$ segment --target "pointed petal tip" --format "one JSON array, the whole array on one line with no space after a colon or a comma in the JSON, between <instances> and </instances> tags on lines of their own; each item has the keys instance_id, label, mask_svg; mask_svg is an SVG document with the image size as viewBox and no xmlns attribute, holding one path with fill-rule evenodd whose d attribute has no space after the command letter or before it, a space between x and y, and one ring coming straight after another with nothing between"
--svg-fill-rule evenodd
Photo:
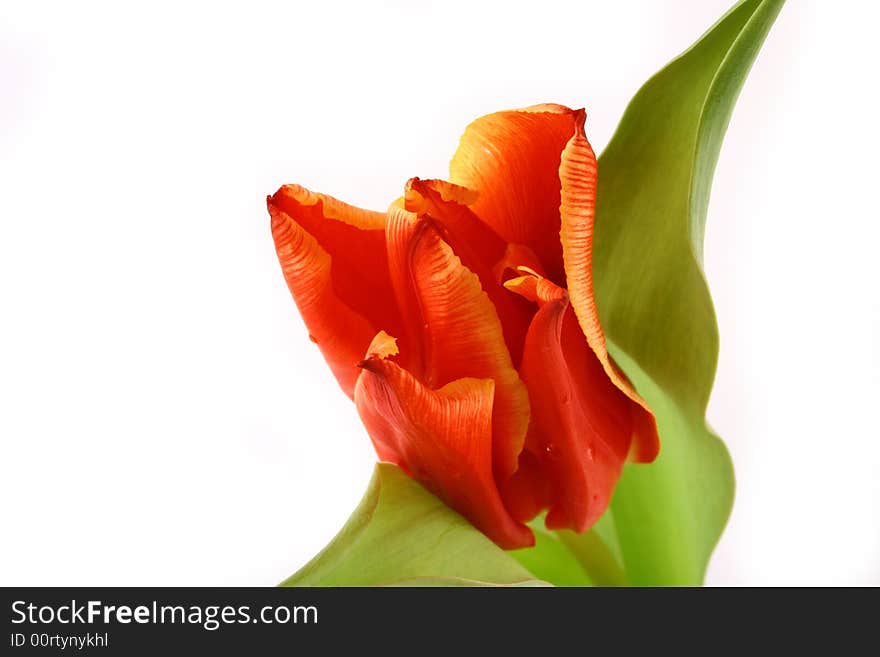
<instances>
[{"instance_id":1,"label":"pointed petal tip","mask_svg":"<svg viewBox=\"0 0 880 657\"><path fill-rule=\"evenodd\" d=\"M274 237L277 241L276 231L282 228L282 226L289 222L293 223L293 219L279 207L275 200L275 196L267 196L267 209L270 216L270 227Z\"/></svg>"},{"instance_id":2,"label":"pointed petal tip","mask_svg":"<svg viewBox=\"0 0 880 657\"><path fill-rule=\"evenodd\" d=\"M661 447L656 420L654 413L642 406L633 404L633 417L634 435L627 458L629 463L651 463L658 457Z\"/></svg>"},{"instance_id":3,"label":"pointed petal tip","mask_svg":"<svg viewBox=\"0 0 880 657\"><path fill-rule=\"evenodd\" d=\"M272 225L274 226L277 220L276 218L280 212L273 201L273 196L267 194L266 201L266 205L272 221Z\"/></svg>"},{"instance_id":4,"label":"pointed petal tip","mask_svg":"<svg viewBox=\"0 0 880 657\"><path fill-rule=\"evenodd\" d=\"M558 286L529 267L520 265L515 268L522 275L504 282L504 287L513 292L525 298L542 306L547 303L558 302L568 303L569 297L567 290Z\"/></svg>"}]
</instances>

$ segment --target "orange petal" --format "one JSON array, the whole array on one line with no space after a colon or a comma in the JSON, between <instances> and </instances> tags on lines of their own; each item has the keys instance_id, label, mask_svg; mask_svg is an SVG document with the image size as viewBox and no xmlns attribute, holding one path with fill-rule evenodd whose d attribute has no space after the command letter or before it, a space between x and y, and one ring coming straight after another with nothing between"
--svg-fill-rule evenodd
<instances>
[{"instance_id":1,"label":"orange petal","mask_svg":"<svg viewBox=\"0 0 880 657\"><path fill-rule=\"evenodd\" d=\"M521 276L507 280L503 285L508 289L529 300L541 304L549 301L562 300L568 300L568 295L565 289L559 287L551 281L529 267L520 265L517 269Z\"/></svg>"},{"instance_id":2,"label":"orange petal","mask_svg":"<svg viewBox=\"0 0 880 657\"><path fill-rule=\"evenodd\" d=\"M401 312L403 323L402 329L397 334L402 353L397 360L406 369L421 379L426 371L426 351L424 343L424 321L421 315L421 307L413 286L412 246L415 242L419 233L427 227L428 222L422 221L417 214L406 210L396 202L388 208L386 230L386 237L390 273L397 306Z\"/></svg>"},{"instance_id":3,"label":"orange petal","mask_svg":"<svg viewBox=\"0 0 880 657\"><path fill-rule=\"evenodd\" d=\"M523 445L528 426L529 410L528 392L514 367L504 340L501 324L495 309L476 275L466 268L430 223L412 244L412 278L424 325L423 339L426 351L426 368L423 380L430 387L435 389L462 377L489 378L495 382L495 394L493 424L495 473L501 482L517 469L517 459Z\"/></svg>"},{"instance_id":4,"label":"orange petal","mask_svg":"<svg viewBox=\"0 0 880 657\"><path fill-rule=\"evenodd\" d=\"M269 209L272 220L272 232L283 273L313 341L317 343L324 357L346 394L353 397L355 383L359 374L356 364L363 354L363 345L368 344L376 330L366 319L340 300L334 289L331 271L331 258L315 239L285 213L270 204Z\"/></svg>"},{"instance_id":5,"label":"orange petal","mask_svg":"<svg viewBox=\"0 0 880 657\"><path fill-rule=\"evenodd\" d=\"M461 247L455 250L463 258L467 255L469 260L483 264L489 268L501 259L505 252L506 242L490 227L481 221L468 206L476 201L477 194L469 189L440 180L422 180L418 178L411 178L406 184L404 200L406 210L413 212L420 216L427 216L437 221L444 228L444 237L454 247Z\"/></svg>"},{"instance_id":6,"label":"orange petal","mask_svg":"<svg viewBox=\"0 0 880 657\"><path fill-rule=\"evenodd\" d=\"M531 495L536 500L545 495L540 489L549 483L551 503L546 522L549 528L569 528L582 532L594 524L606 509L630 448L634 425L633 408L639 408L609 380L601 364L585 340L565 292L545 279L528 275L506 283L509 288L536 300L539 306L528 332L523 360L520 372L529 390L532 406L531 421L525 449L538 463L542 477L533 477L532 485L538 489ZM518 490L512 491L514 499L505 501L514 509L524 506L523 499L528 500L527 482L520 482Z\"/></svg>"},{"instance_id":7,"label":"orange petal","mask_svg":"<svg viewBox=\"0 0 880 657\"><path fill-rule=\"evenodd\" d=\"M533 311L523 300L506 292L499 284L496 268L508 252L508 246L500 236L478 218L466 204L475 202L476 194L470 190L441 180L422 180L413 177L406 185L405 204L406 210L431 220L445 242L450 245L465 266L478 276L482 287L495 307L499 317L508 349L515 365L519 363L527 329Z\"/></svg>"},{"instance_id":8,"label":"orange petal","mask_svg":"<svg viewBox=\"0 0 880 657\"><path fill-rule=\"evenodd\" d=\"M401 321L392 290L385 243L385 215L347 205L331 197L314 193L295 185L286 185L267 200L277 252L286 280L314 341L318 344L344 390L350 397L359 371L355 365L379 326L399 331Z\"/></svg>"},{"instance_id":9,"label":"orange petal","mask_svg":"<svg viewBox=\"0 0 880 657\"><path fill-rule=\"evenodd\" d=\"M335 288L341 300L378 326L396 330L400 325L399 313L394 301L389 274L385 238L386 214L362 209L344 203L332 197L311 192L297 185L284 185L268 202L287 214L312 235L333 260L332 272Z\"/></svg>"},{"instance_id":10,"label":"orange petal","mask_svg":"<svg viewBox=\"0 0 880 657\"><path fill-rule=\"evenodd\" d=\"M397 464L469 520L502 548L509 549L532 546L535 538L526 526L513 520L503 505L493 476L492 455L492 427L494 384L492 380L467 378L455 380L436 391L426 387L408 372L380 355L385 347L373 347L361 365L363 369L355 390L355 404L381 459ZM376 336L383 344L386 338Z\"/></svg>"},{"instance_id":11,"label":"orange petal","mask_svg":"<svg viewBox=\"0 0 880 657\"><path fill-rule=\"evenodd\" d=\"M560 191L559 170L561 153L574 132L574 111L560 105L540 105L524 109L500 112L479 118L468 126L450 165L450 179L454 183L476 190L480 195L472 207L473 211L508 242L527 245L536 253L552 279L561 282L563 274L561 250L558 237L560 222Z\"/></svg>"},{"instance_id":12,"label":"orange petal","mask_svg":"<svg viewBox=\"0 0 880 657\"><path fill-rule=\"evenodd\" d=\"M390 264L395 291L406 321L404 337L401 341L401 364L433 390L459 378L489 378L495 381L493 448L496 474L501 482L515 472L528 425L528 394L513 365L498 315L491 301L481 287L481 280L466 267L440 235L441 227L432 219L392 206L388 214L387 237Z\"/></svg>"},{"instance_id":13,"label":"orange petal","mask_svg":"<svg viewBox=\"0 0 880 657\"><path fill-rule=\"evenodd\" d=\"M561 186L561 238L567 286L573 308L587 341L601 363L608 377L626 396L641 407L643 417L638 418L632 456L633 461L648 462L653 461L659 450L656 422L650 409L609 356L596 305L592 275L592 249L597 173L597 164L595 155L584 133L585 114L581 109L576 116L575 132L563 151L559 171Z\"/></svg>"},{"instance_id":14,"label":"orange petal","mask_svg":"<svg viewBox=\"0 0 880 657\"><path fill-rule=\"evenodd\" d=\"M467 206L475 203L479 195L476 191L463 186L439 179L421 179L416 176L407 181L405 188L404 202L407 210L419 213L429 213L441 203L451 202L460 205ZM499 248L503 248L503 243L498 235L483 223L481 228L488 231L489 239L499 241ZM465 226L464 230L477 230L481 227L472 227Z\"/></svg>"}]
</instances>

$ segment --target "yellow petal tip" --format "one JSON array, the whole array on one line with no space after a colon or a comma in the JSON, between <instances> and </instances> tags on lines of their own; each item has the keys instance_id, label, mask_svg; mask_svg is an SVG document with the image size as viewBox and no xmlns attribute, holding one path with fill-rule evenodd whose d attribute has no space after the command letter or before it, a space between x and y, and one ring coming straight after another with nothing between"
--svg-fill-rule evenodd
<instances>
[{"instance_id":1,"label":"yellow petal tip","mask_svg":"<svg viewBox=\"0 0 880 657\"><path fill-rule=\"evenodd\" d=\"M387 334L384 330L380 330L373 339L367 351L367 358L375 358L384 359L390 356L398 355L399 351L396 338Z\"/></svg>"}]
</instances>

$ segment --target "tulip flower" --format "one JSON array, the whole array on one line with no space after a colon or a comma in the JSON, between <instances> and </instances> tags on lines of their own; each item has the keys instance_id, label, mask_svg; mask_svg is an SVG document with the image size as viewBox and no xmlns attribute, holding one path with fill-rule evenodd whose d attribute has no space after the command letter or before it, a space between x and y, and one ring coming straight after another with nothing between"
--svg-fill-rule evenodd
<instances>
[{"instance_id":1,"label":"tulip flower","mask_svg":"<svg viewBox=\"0 0 880 657\"><path fill-rule=\"evenodd\" d=\"M450 165L450 181L409 179L402 196L385 212L366 211L295 185L282 186L268 201L273 236L284 277L309 331L343 390L353 399L381 460L396 464L464 516L501 547L509 549L531 546L535 539L526 522L545 510L547 527L586 531L606 510L625 461L651 462L660 448L653 414L609 355L594 298L591 261L597 171L596 158L584 132L585 112L553 104L485 115L468 126Z\"/></svg>"}]
</instances>

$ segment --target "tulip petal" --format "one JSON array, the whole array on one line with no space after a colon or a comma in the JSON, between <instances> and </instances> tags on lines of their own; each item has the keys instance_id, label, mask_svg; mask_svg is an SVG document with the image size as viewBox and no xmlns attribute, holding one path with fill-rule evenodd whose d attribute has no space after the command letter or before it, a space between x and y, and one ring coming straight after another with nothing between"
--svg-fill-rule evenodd
<instances>
[{"instance_id":1,"label":"tulip petal","mask_svg":"<svg viewBox=\"0 0 880 657\"><path fill-rule=\"evenodd\" d=\"M606 509L630 448L635 421L634 410L642 410L617 388L607 376L600 361L584 339L565 290L533 273L506 282L507 288L539 303L539 308L530 326L520 372L530 392L532 406L531 421L524 449L538 461L541 477L533 475L534 498L538 500L545 494L540 490L549 481L551 502L546 522L551 529L569 528L582 532L594 524ZM528 505L528 482L519 482L519 488L504 493L515 497L505 502L513 509Z\"/></svg>"},{"instance_id":2,"label":"tulip petal","mask_svg":"<svg viewBox=\"0 0 880 657\"><path fill-rule=\"evenodd\" d=\"M383 357L387 346L372 347L361 366L363 370L355 388L355 404L381 459L398 465L470 521L500 546L509 549L532 546L535 538L526 526L513 520L503 504L493 476L492 447L494 382L489 379L463 378L450 382L438 390L431 390L394 362ZM387 345L387 336L380 334L377 338L380 345Z\"/></svg>"},{"instance_id":3,"label":"tulip petal","mask_svg":"<svg viewBox=\"0 0 880 657\"><path fill-rule=\"evenodd\" d=\"M378 327L400 330L401 321L392 290L385 243L385 215L349 206L331 197L314 193L295 185L287 185L267 199L276 249L286 281L313 339L318 345L344 391L351 397L359 371L356 366Z\"/></svg>"},{"instance_id":4,"label":"tulip petal","mask_svg":"<svg viewBox=\"0 0 880 657\"><path fill-rule=\"evenodd\" d=\"M468 125L450 165L450 180L455 183L475 190L480 194L472 206L473 211L509 243L523 244L534 250L552 280L562 283L563 275L561 248L558 237L560 222L559 212L560 202L559 166L561 153L574 132L574 111L559 105L539 105L519 110L503 111L482 117Z\"/></svg>"},{"instance_id":5,"label":"tulip petal","mask_svg":"<svg viewBox=\"0 0 880 657\"><path fill-rule=\"evenodd\" d=\"M353 396L355 383L359 374L356 364L363 353L362 344L368 344L375 329L366 319L340 300L334 289L331 271L331 258L315 239L285 213L270 205L269 209L272 219L272 231L280 264L286 281L308 329L311 338L318 346L340 385L349 397Z\"/></svg>"},{"instance_id":6,"label":"tulip petal","mask_svg":"<svg viewBox=\"0 0 880 657\"><path fill-rule=\"evenodd\" d=\"M478 194L472 190L441 180L412 178L406 183L404 201L406 209L419 215L428 215L439 221L443 225L444 229L473 254L473 259L478 260L490 265L499 261L505 252L506 243L502 237L480 219L468 206L476 202Z\"/></svg>"},{"instance_id":7,"label":"tulip petal","mask_svg":"<svg viewBox=\"0 0 880 657\"><path fill-rule=\"evenodd\" d=\"M411 245L416 237L417 231L421 230L418 214L404 209L402 199L400 203L396 202L392 203L387 212L386 239L390 275L397 306L400 310L403 321L403 327L395 334L402 349L399 361L405 368L421 377L425 370L425 357L422 341L423 326L418 301L413 292L412 281Z\"/></svg>"},{"instance_id":8,"label":"tulip petal","mask_svg":"<svg viewBox=\"0 0 880 657\"><path fill-rule=\"evenodd\" d=\"M400 320L390 282L385 241L386 214L362 209L344 203L330 196L314 193L296 185L284 185L268 202L287 214L312 235L333 260L332 271L334 287L341 300L376 325L395 330L399 327Z\"/></svg>"},{"instance_id":9,"label":"tulip petal","mask_svg":"<svg viewBox=\"0 0 880 657\"><path fill-rule=\"evenodd\" d=\"M406 210L431 220L444 240L467 268L477 275L484 290L498 313L508 350L515 366L519 364L526 333L533 311L521 298L509 294L498 282L497 267L509 252L507 243L493 230L479 219L467 205L475 201L476 195L473 191L441 180L423 180L413 177L406 185L405 204Z\"/></svg>"},{"instance_id":10,"label":"tulip petal","mask_svg":"<svg viewBox=\"0 0 880 657\"><path fill-rule=\"evenodd\" d=\"M529 410L528 392L514 367L505 342L500 321L494 306L482 288L479 278L467 268L444 240L431 220L419 219L420 226L409 245L412 289L420 311L425 368L421 378L429 388L435 389L461 378L488 378L496 382L493 421L493 451L496 477L502 482L515 471L528 426Z\"/></svg>"},{"instance_id":11,"label":"tulip petal","mask_svg":"<svg viewBox=\"0 0 880 657\"><path fill-rule=\"evenodd\" d=\"M499 483L499 489L506 508L515 520L526 523L553 504L554 496L554 491L538 458L535 453L525 448L519 455L519 466L516 472L508 479Z\"/></svg>"},{"instance_id":12,"label":"tulip petal","mask_svg":"<svg viewBox=\"0 0 880 657\"><path fill-rule=\"evenodd\" d=\"M560 232L568 292L581 329L607 375L617 388L642 409L636 421L636 432L630 459L637 462L652 462L660 449L655 418L649 407L609 356L596 304L592 275L592 258L597 172L596 157L584 133L585 113L581 110L576 113L575 132L563 150L559 170L561 185L561 227Z\"/></svg>"}]
</instances>

